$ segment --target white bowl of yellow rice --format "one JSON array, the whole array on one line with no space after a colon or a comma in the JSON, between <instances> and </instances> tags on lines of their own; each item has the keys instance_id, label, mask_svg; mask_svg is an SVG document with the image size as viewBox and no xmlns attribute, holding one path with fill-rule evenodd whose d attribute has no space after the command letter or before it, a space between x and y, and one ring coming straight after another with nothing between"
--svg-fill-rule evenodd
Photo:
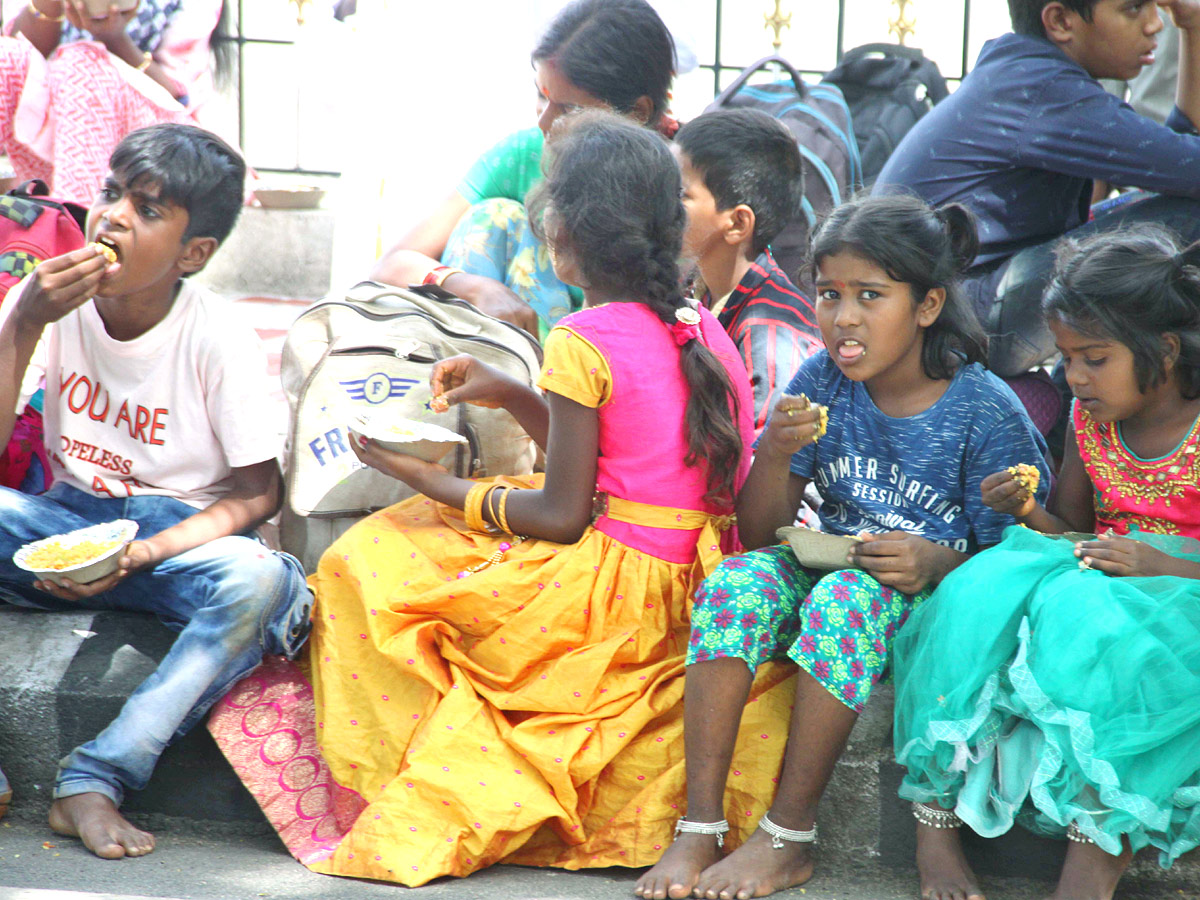
<instances>
[{"instance_id":1,"label":"white bowl of yellow rice","mask_svg":"<svg viewBox=\"0 0 1200 900\"><path fill-rule=\"evenodd\" d=\"M16 566L35 575L40 580L49 581L62 585L67 578L77 584L85 584L102 578L117 570L119 561L125 549L138 532L138 524L131 520L122 519L103 523L29 543L17 550L12 559Z\"/></svg>"}]
</instances>

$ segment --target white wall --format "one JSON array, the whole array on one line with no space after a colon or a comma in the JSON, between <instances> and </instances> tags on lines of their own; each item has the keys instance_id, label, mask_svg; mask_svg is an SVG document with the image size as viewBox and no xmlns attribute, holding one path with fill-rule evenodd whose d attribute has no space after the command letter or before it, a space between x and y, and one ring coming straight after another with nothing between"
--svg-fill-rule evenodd
<instances>
[{"instance_id":1,"label":"white wall","mask_svg":"<svg viewBox=\"0 0 1200 900\"><path fill-rule=\"evenodd\" d=\"M303 167L339 169L345 174L326 202L338 213L334 271L335 287L363 276L378 253L452 190L476 156L506 133L533 124L535 97L528 55L543 26L565 0L460 0L451 4L418 3L413 0L359 0L359 12L342 24L330 19L327 3L311 10L303 28L294 26L294 8L280 0L254 0L247 15L247 34L263 29L298 41L291 57L247 67L247 117L261 123L299 114ZM837 12L835 0L784 0L793 13L792 28L785 31L782 52L805 69L833 65ZM923 47L949 77L960 74L963 0L912 0L918 31L908 43ZM653 0L680 44L683 71L713 57L715 0ZM722 57L730 63L744 63L771 51L770 34L763 26L764 13L773 9L773 0L723 0ZM895 9L890 0L848 0L844 46L889 39L886 26ZM969 58L973 60L984 40L1007 30L1007 8L1001 0L973 2ZM674 108L683 119L695 115L711 97L711 73L697 71L677 82Z\"/></svg>"}]
</instances>

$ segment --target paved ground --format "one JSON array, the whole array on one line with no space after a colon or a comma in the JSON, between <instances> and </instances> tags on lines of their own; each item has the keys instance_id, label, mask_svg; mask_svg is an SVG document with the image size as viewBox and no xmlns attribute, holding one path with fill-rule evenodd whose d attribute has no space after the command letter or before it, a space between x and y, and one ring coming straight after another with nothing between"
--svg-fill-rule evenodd
<instances>
[{"instance_id":1,"label":"paved ground","mask_svg":"<svg viewBox=\"0 0 1200 900\"><path fill-rule=\"evenodd\" d=\"M397 886L314 875L290 858L271 834L234 838L173 838L160 832L160 847L150 856L135 860L107 861L94 858L76 841L55 836L36 824L0 821L0 900L130 900L149 897L185 900L362 900L411 894ZM577 872L498 866L464 879L444 879L410 892L418 900L590 900L630 900L638 871L618 868ZM778 894L781 900L916 900L915 877L911 872L883 869L819 876L806 886ZM1008 878L985 880L990 896L1004 900L1038 900L1049 893L1047 884Z\"/></svg>"}]
</instances>

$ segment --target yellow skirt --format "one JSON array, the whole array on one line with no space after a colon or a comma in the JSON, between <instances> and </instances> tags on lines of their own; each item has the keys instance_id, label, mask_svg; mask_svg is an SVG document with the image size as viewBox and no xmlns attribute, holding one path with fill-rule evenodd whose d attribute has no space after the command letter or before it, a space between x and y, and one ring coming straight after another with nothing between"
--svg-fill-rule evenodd
<instances>
[{"instance_id":1,"label":"yellow skirt","mask_svg":"<svg viewBox=\"0 0 1200 900\"><path fill-rule=\"evenodd\" d=\"M492 555L505 538L469 532L459 511L418 496L360 522L328 550L311 582L318 597L309 647L318 744L335 783L358 794L365 806L328 857L309 864L316 871L419 885L441 875L464 875L498 861L569 868L650 865L659 859L685 806L682 702L690 596L703 573L698 563L675 565L633 549L590 527L574 546L530 540L511 548L501 562L463 577L459 574ZM772 795L787 735L795 668L776 662L761 669L743 723L725 800L735 842L749 835ZM523 487L529 479L500 479Z\"/></svg>"}]
</instances>

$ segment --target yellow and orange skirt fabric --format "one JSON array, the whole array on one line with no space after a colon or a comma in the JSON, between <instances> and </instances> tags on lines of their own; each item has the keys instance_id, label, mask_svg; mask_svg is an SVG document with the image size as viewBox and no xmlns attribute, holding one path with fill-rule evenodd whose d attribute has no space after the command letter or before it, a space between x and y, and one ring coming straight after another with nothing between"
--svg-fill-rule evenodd
<instances>
[{"instance_id":1,"label":"yellow and orange skirt fabric","mask_svg":"<svg viewBox=\"0 0 1200 900\"><path fill-rule=\"evenodd\" d=\"M573 546L471 532L459 511L418 496L360 521L330 548L310 582L317 596L306 667L274 659L242 682L215 708L208 727L293 854L314 871L418 885L442 875L463 876L496 862L568 868L651 865L670 843L675 821L686 813L683 728L684 667L691 595L710 561L676 565L631 548L592 528ZM774 661L759 670L744 716L725 798L733 845L750 834L774 792L794 694L794 665ZM500 562L464 575L503 544L509 544ZM527 479L501 479L516 486L531 486Z\"/></svg>"}]
</instances>

